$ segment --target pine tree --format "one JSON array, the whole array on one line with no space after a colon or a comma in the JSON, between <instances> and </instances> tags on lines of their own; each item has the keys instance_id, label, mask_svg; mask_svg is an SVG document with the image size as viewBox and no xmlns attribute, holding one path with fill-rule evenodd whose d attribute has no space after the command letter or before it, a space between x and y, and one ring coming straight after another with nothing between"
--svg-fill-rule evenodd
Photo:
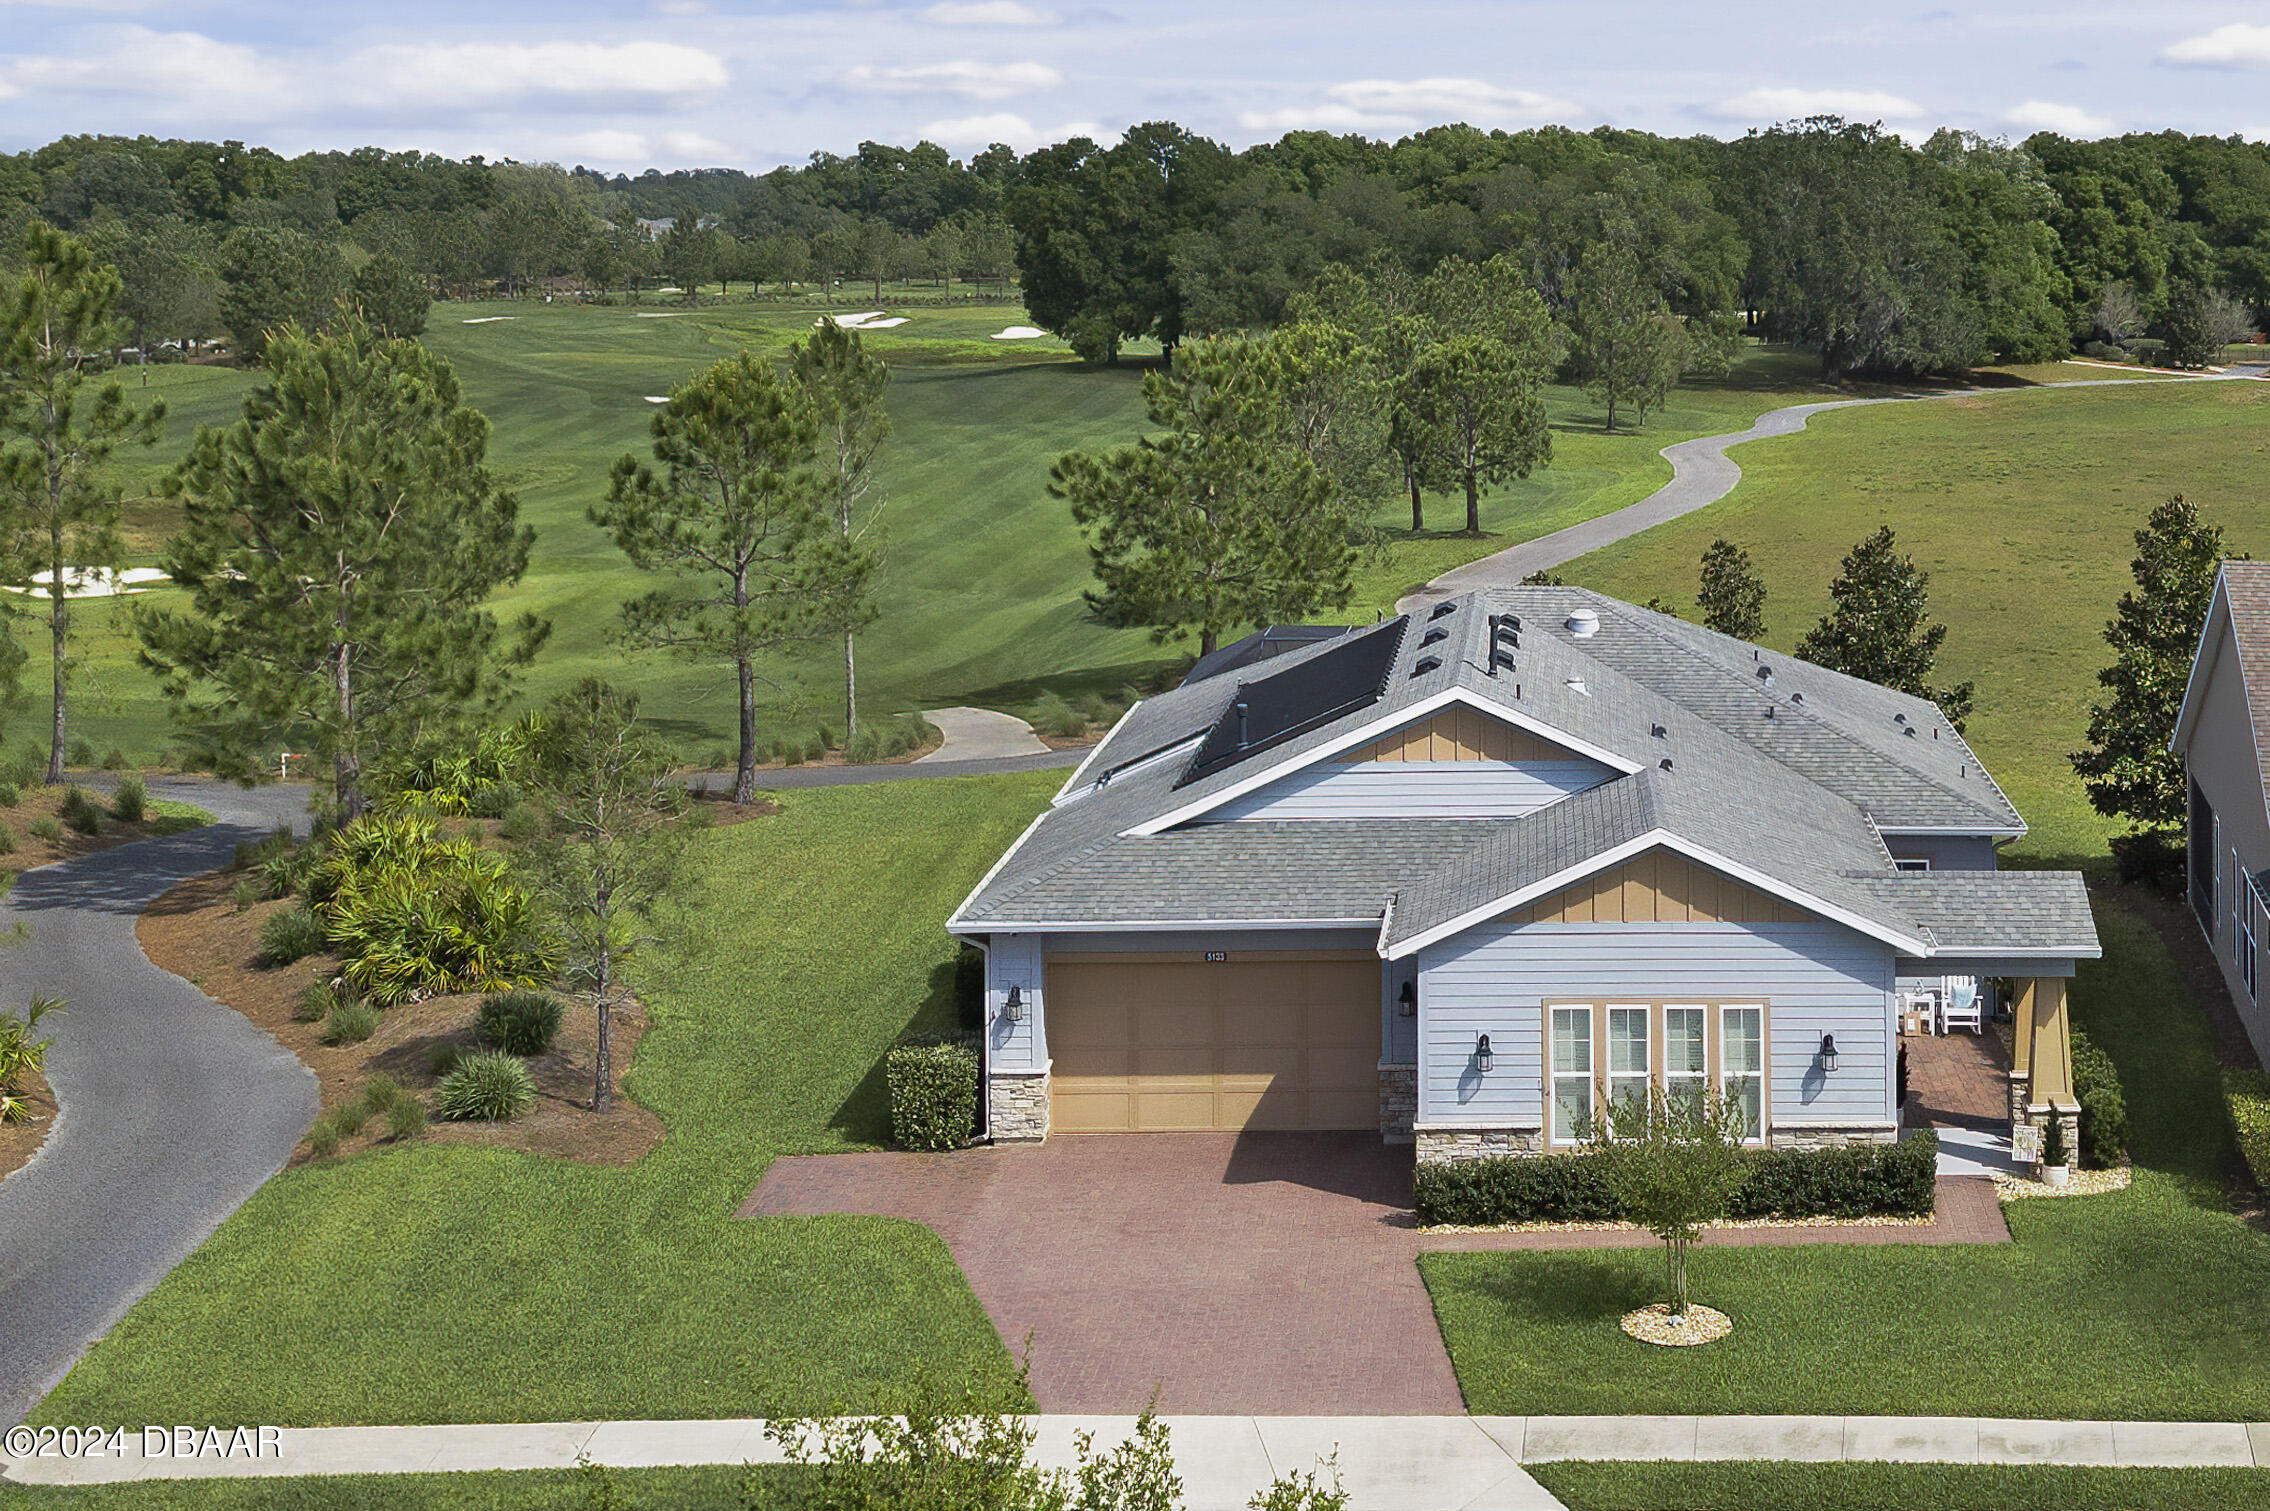
<instances>
[{"instance_id":1,"label":"pine tree","mask_svg":"<svg viewBox=\"0 0 2270 1511\"><path fill-rule=\"evenodd\" d=\"M2106 817L2126 819L2134 830L2178 839L2187 819L2183 762L2168 750L2223 554L2221 530L2202 521L2196 507L2178 494L2156 507L2134 537L2139 552L2132 564L2136 587L2121 596L2103 634L2115 657L2097 676L2108 697L2092 706L2087 729L2089 747L2069 757L2095 809Z\"/></svg>"},{"instance_id":2,"label":"pine tree","mask_svg":"<svg viewBox=\"0 0 2270 1511\"><path fill-rule=\"evenodd\" d=\"M871 540L883 501L876 485L876 462L893 425L883 401L892 376L888 363L863 351L860 334L823 319L792 351L792 371L809 396L819 428L819 472L831 502L839 534L847 548L880 551L880 539ZM877 616L875 593L863 590L840 601L844 669L846 745L858 731L858 712L855 634Z\"/></svg>"},{"instance_id":3,"label":"pine tree","mask_svg":"<svg viewBox=\"0 0 2270 1511\"><path fill-rule=\"evenodd\" d=\"M1700 586L1696 601L1702 612L1702 623L1713 631L1747 641L1761 640L1767 631L1764 617L1765 585L1747 551L1722 537L1713 541L1702 558Z\"/></svg>"},{"instance_id":4,"label":"pine tree","mask_svg":"<svg viewBox=\"0 0 2270 1511\"><path fill-rule=\"evenodd\" d=\"M802 385L781 378L771 360L746 352L718 364L676 389L652 422L654 457L663 465L660 474L626 454L615 464L608 500L590 512L640 570L668 574L671 583L624 605L624 630L628 641L698 660L724 660L734 668L740 720L735 802L746 806L755 794L757 661L765 653L831 636L849 621L846 606L864 597L875 568L871 552L840 537L818 474L818 422Z\"/></svg>"},{"instance_id":5,"label":"pine tree","mask_svg":"<svg viewBox=\"0 0 2270 1511\"><path fill-rule=\"evenodd\" d=\"M1585 368L1588 393L1605 407L1604 429L1616 430L1619 405L1633 409L1638 424L1665 401L1685 361L1686 341L1682 325L1666 311L1662 291L1629 247L1611 241L1587 248L1571 282L1571 314L1577 352Z\"/></svg>"},{"instance_id":6,"label":"pine tree","mask_svg":"<svg viewBox=\"0 0 2270 1511\"><path fill-rule=\"evenodd\" d=\"M125 332L113 313L123 292L117 271L96 261L85 244L45 224L34 224L24 240L25 266L0 310L0 508L0 566L11 582L45 589L52 664L51 743L45 781L61 782L67 745L72 612L68 594L76 574L116 570L123 555L118 491L104 483L102 467L120 444L148 446L158 440L166 408L160 399L140 408L128 403L122 383L98 376L96 366L121 345ZM0 642L0 684L12 698L25 655L10 635Z\"/></svg>"},{"instance_id":7,"label":"pine tree","mask_svg":"<svg viewBox=\"0 0 2270 1511\"><path fill-rule=\"evenodd\" d=\"M1842 571L1831 586L1832 609L1800 642L1795 653L1804 660L1934 702L1955 729L1961 731L1973 706L1975 685L1969 681L1949 687L1934 686L1931 677L1947 628L1928 621L1928 575L1897 551L1893 531L1885 525L1856 546L1844 560Z\"/></svg>"},{"instance_id":8,"label":"pine tree","mask_svg":"<svg viewBox=\"0 0 2270 1511\"><path fill-rule=\"evenodd\" d=\"M134 616L144 663L153 669L198 752L224 774L252 778L268 770L279 738L305 743L329 770L338 813L350 819L365 807L365 769L423 732L469 718L503 695L506 663L532 653L545 627L524 619L522 644L508 657L487 597L524 573L532 536L485 465L488 421L464 404L451 366L412 340L384 340L350 310L321 336L286 325L267 344L271 380L251 393L234 425L202 428L166 484L186 514L163 559L167 572L191 593L191 613L143 609Z\"/></svg>"},{"instance_id":9,"label":"pine tree","mask_svg":"<svg viewBox=\"0 0 2270 1511\"><path fill-rule=\"evenodd\" d=\"M1105 624L1148 626L1160 644L1197 631L1202 655L1216 648L1225 629L1287 621L1345 605L1352 594L1355 524L1328 479L1287 436L1287 408L1270 381L1270 363L1258 344L1241 338L1213 338L1179 345L1169 367L1144 381L1149 418L1164 432L1108 454L1066 453L1053 468L1050 492L1067 501L1086 534L1099 587L1084 596Z\"/></svg>"},{"instance_id":10,"label":"pine tree","mask_svg":"<svg viewBox=\"0 0 2270 1511\"><path fill-rule=\"evenodd\" d=\"M1543 402L1535 385L1521 382L1519 359L1504 343L1489 337L1463 336L1440 343L1422 354L1412 372L1413 412L1425 428L1442 471L1463 486L1466 534L1480 535L1479 498L1481 489L1527 475L1551 459L1551 434Z\"/></svg>"}]
</instances>

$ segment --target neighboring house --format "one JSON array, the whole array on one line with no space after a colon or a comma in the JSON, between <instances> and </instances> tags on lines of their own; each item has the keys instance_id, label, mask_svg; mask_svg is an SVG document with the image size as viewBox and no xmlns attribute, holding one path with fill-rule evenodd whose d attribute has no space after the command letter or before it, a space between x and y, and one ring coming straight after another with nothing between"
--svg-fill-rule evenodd
<instances>
[{"instance_id":1,"label":"neighboring house","mask_svg":"<svg viewBox=\"0 0 2270 1511\"><path fill-rule=\"evenodd\" d=\"M1647 1090L1713 1084L1748 1107L1752 1139L1784 1146L1895 1139L1897 1004L1903 982L2010 978L2021 1023L2013 1102L2033 1117L2073 1114L2063 1005L2074 962L2100 953L2079 875L1996 870L1996 845L2025 831L2009 801L1933 705L1578 588L1527 587L1469 595L1185 685L1133 707L958 909L947 927L987 950L986 1119L997 1142L1102 1130L1376 1128L1433 1160L1569 1146L1586 1120Z\"/></svg>"},{"instance_id":2,"label":"neighboring house","mask_svg":"<svg viewBox=\"0 0 2270 1511\"><path fill-rule=\"evenodd\" d=\"M2270 1063L2270 1018L2259 996L2270 933L2264 898L2270 879L2270 807L2266 807L2263 754L2270 737L2270 562L2228 561L2222 564L2169 749L2182 758L2188 776L2187 889L2190 905L2209 941L2257 1055Z\"/></svg>"}]
</instances>

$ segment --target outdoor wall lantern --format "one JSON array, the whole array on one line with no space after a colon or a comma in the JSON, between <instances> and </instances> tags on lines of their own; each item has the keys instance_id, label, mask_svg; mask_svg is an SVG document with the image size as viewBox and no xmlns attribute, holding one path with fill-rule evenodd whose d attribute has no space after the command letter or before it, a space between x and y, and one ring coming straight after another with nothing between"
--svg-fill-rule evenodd
<instances>
[{"instance_id":1,"label":"outdoor wall lantern","mask_svg":"<svg viewBox=\"0 0 2270 1511\"><path fill-rule=\"evenodd\" d=\"M1025 1016L1025 1007L1021 987L1017 985L1010 985L1002 1009L1002 1015L1011 1023L1022 1022Z\"/></svg>"},{"instance_id":2,"label":"outdoor wall lantern","mask_svg":"<svg viewBox=\"0 0 2270 1511\"><path fill-rule=\"evenodd\" d=\"M1403 1017L1415 1017L1416 1005L1415 981L1405 981L1400 986L1397 999L1399 1015Z\"/></svg>"},{"instance_id":3,"label":"outdoor wall lantern","mask_svg":"<svg viewBox=\"0 0 2270 1511\"><path fill-rule=\"evenodd\" d=\"M1494 1058L1489 1036L1485 1033L1478 1036L1474 1052L1474 1059L1477 1070L1482 1073L1487 1073L1493 1068Z\"/></svg>"},{"instance_id":4,"label":"outdoor wall lantern","mask_svg":"<svg viewBox=\"0 0 2270 1511\"><path fill-rule=\"evenodd\" d=\"M1835 1041L1832 1034L1823 1034L1819 1051L1819 1061L1824 1072L1833 1073L1838 1069L1838 1053Z\"/></svg>"}]
</instances>

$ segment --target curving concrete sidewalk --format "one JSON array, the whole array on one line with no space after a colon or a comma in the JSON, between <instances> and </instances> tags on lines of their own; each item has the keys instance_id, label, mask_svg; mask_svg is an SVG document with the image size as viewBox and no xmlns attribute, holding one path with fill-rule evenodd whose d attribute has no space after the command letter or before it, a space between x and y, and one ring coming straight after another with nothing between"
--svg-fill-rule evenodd
<instances>
[{"instance_id":1,"label":"curving concrete sidewalk","mask_svg":"<svg viewBox=\"0 0 2270 1511\"><path fill-rule=\"evenodd\" d=\"M316 1080L293 1055L243 1018L148 961L135 939L135 920L149 901L182 880L228 863L235 845L305 817L305 788L243 789L215 782L159 778L152 795L194 802L214 812L221 823L167 838L147 840L26 872L5 899L5 923L27 925L28 939L0 950L0 1003L17 1009L36 991L68 998L68 1008L42 1025L53 1041L47 1070L61 1109L43 1149L0 1186L0 1425L16 1423L111 1326L284 1163L318 1108Z\"/></svg>"},{"instance_id":2,"label":"curving concrete sidewalk","mask_svg":"<svg viewBox=\"0 0 2270 1511\"><path fill-rule=\"evenodd\" d=\"M1814 402L1767 411L1745 430L1689 439L1663 448L1660 454L1673 465L1673 480L1636 504L1519 544L1448 571L1397 601L1397 611L1407 613L1441 599L1476 590L1515 585L1531 574L1550 569L1717 502L1730 493L1741 478L1741 469L1726 452L1731 448L1751 441L1801 432L1813 415L1846 408L1984 397L2055 389L2260 379L2265 374L2256 368L2236 368L2220 373L2133 378L2072 380L2004 389L1974 389Z\"/></svg>"},{"instance_id":3,"label":"curving concrete sidewalk","mask_svg":"<svg viewBox=\"0 0 2270 1511\"><path fill-rule=\"evenodd\" d=\"M1038 738L1029 722L1004 712L971 707L953 707L930 710L923 715L944 736L938 749L916 758L913 765L1042 756L1051 754L1051 748Z\"/></svg>"}]
</instances>

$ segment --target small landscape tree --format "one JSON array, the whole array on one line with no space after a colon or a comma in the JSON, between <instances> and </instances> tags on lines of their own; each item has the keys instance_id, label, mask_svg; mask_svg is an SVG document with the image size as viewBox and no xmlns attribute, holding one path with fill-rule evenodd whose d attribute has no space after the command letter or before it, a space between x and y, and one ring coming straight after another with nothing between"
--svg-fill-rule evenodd
<instances>
[{"instance_id":1,"label":"small landscape tree","mask_svg":"<svg viewBox=\"0 0 2270 1511\"><path fill-rule=\"evenodd\" d=\"M2087 747L2069 757L2094 808L2106 817L2124 820L2153 846L2178 844L2187 819L2183 761L2168 750L2223 553L2222 530L2205 522L2190 501L2177 494L2156 507L2134 537L2139 552L2131 564L2136 586L2121 596L2103 634L2115 657L2097 676L2106 693L2090 710Z\"/></svg>"},{"instance_id":2,"label":"small landscape tree","mask_svg":"<svg viewBox=\"0 0 2270 1511\"><path fill-rule=\"evenodd\" d=\"M828 636L847 622L847 609L864 595L875 566L871 552L839 535L816 473L818 426L810 399L800 385L782 378L771 360L747 352L718 364L676 389L651 424L659 473L626 454L615 465L608 500L590 513L640 570L669 575L669 584L624 605L624 633L629 642L732 665L736 683L740 731L734 802L747 805L755 791L757 667L761 655Z\"/></svg>"},{"instance_id":3,"label":"small landscape tree","mask_svg":"<svg viewBox=\"0 0 2270 1511\"><path fill-rule=\"evenodd\" d=\"M636 698L589 678L550 704L530 754L546 825L521 848L519 861L532 893L544 902L571 988L587 996L594 1008L597 1033L592 1110L606 1113L612 1104L610 1024L623 962L652 938L653 919L676 887L689 834L684 821L686 796L670 778L674 759L636 721Z\"/></svg>"},{"instance_id":4,"label":"small landscape tree","mask_svg":"<svg viewBox=\"0 0 2270 1511\"><path fill-rule=\"evenodd\" d=\"M1740 1142L1747 1115L1743 1105L1706 1087L1697 1097L1670 1096L1659 1086L1651 1088L1644 1110L1628 1109L1596 1122L1587 1134L1588 1154L1612 1199L1632 1220L1665 1242L1667 1308L1673 1316L1684 1316L1690 1304L1688 1257L1690 1246L1708 1224L1721 1218L1749 1175Z\"/></svg>"},{"instance_id":5,"label":"small landscape tree","mask_svg":"<svg viewBox=\"0 0 2270 1511\"><path fill-rule=\"evenodd\" d=\"M883 500L876 478L877 461L893 425L883 400L892 378L887 362L864 351L859 333L824 318L792 351L791 368L809 398L818 428L819 478L846 550L880 552L881 541L869 539L877 524ZM873 621L877 612L873 574L853 591L834 604L842 623L846 745L858 731L858 710L855 641L858 630Z\"/></svg>"},{"instance_id":6,"label":"small landscape tree","mask_svg":"<svg viewBox=\"0 0 2270 1511\"><path fill-rule=\"evenodd\" d=\"M1928 621L1928 575L1897 550L1893 530L1884 525L1853 548L1831 588L1832 609L1799 643L1795 653L1804 660L1934 702L1956 730L1961 731L1974 704L1975 683L1938 686L1930 679L1947 627Z\"/></svg>"},{"instance_id":7,"label":"small landscape tree","mask_svg":"<svg viewBox=\"0 0 2270 1511\"><path fill-rule=\"evenodd\" d=\"M1767 589L1748 552L1727 539L1718 538L1707 548L1702 559L1697 603L1702 612L1701 622L1711 630L1743 640L1754 641L1762 639L1767 630L1763 612Z\"/></svg>"},{"instance_id":8,"label":"small landscape tree","mask_svg":"<svg viewBox=\"0 0 2270 1511\"><path fill-rule=\"evenodd\" d=\"M45 781L60 782L66 757L72 636L71 588L77 573L115 569L123 554L118 491L103 476L103 466L120 445L150 446L158 439L166 410L162 399L139 406L128 402L122 383L100 371L125 334L113 313L123 290L116 270L96 262L87 245L45 224L34 224L24 241L25 265L0 308L0 573L16 584L35 585L46 594L52 671L51 739ZM10 636L0 637L0 691L12 699L26 655Z\"/></svg>"}]
</instances>

